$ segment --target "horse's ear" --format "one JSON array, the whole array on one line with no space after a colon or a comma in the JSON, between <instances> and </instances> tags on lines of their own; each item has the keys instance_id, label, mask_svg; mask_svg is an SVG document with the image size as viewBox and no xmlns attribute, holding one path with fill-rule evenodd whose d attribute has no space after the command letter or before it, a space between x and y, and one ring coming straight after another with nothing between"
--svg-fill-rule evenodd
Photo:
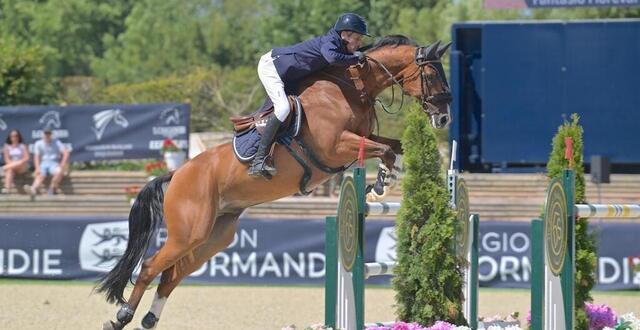
<instances>
[{"instance_id":1,"label":"horse's ear","mask_svg":"<svg viewBox=\"0 0 640 330\"><path fill-rule=\"evenodd\" d=\"M437 53L437 57L440 58L444 55L451 45L453 43L449 42L448 43L439 47L438 48Z\"/></svg>"},{"instance_id":2,"label":"horse's ear","mask_svg":"<svg viewBox=\"0 0 640 330\"><path fill-rule=\"evenodd\" d=\"M436 57L438 48L440 43L439 39L438 41L428 46L425 52L427 54L426 59L428 60L432 60L437 59Z\"/></svg>"}]
</instances>

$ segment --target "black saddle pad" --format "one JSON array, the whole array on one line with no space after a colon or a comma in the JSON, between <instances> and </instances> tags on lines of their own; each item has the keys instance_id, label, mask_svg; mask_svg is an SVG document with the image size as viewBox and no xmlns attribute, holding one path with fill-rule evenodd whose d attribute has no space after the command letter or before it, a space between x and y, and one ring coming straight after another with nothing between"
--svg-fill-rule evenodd
<instances>
[{"instance_id":1,"label":"black saddle pad","mask_svg":"<svg viewBox=\"0 0 640 330\"><path fill-rule=\"evenodd\" d=\"M261 135L255 127L240 133L235 133L232 142L234 153L238 160L244 163L252 161L256 154L261 137ZM296 105L295 110L290 112L289 116L295 116L289 121L289 125L281 127L276 138L276 142L280 144L289 145L293 139L295 137L299 134L304 117L304 113L299 99L296 95L295 100ZM263 112L270 109L273 105L268 97L267 97L263 105L256 113Z\"/></svg>"}]
</instances>

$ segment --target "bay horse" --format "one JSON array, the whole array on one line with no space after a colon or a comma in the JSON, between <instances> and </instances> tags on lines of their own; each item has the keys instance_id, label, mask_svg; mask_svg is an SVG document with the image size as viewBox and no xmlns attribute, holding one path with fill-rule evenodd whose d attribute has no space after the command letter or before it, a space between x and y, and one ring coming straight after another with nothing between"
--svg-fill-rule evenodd
<instances>
[{"instance_id":1,"label":"bay horse","mask_svg":"<svg viewBox=\"0 0 640 330\"><path fill-rule=\"evenodd\" d=\"M146 288L161 273L161 277L151 308L142 321L142 328L151 329L155 327L169 295L183 279L232 243L240 214L248 207L292 195L299 190L298 180L303 174L303 169L281 144L276 146L273 155L279 173L269 181L247 176L247 165L235 159L230 142L207 150L185 164L174 172L152 180L141 190L129 214L129 239L125 253L111 271L99 280L96 290L105 294L108 302L121 304L114 321L107 321L102 329L113 330L122 329L131 321ZM444 128L450 121L449 105L451 97L441 59L450 44L441 46L439 42L420 48L414 41L402 36L387 36L366 51L366 63L348 68L333 67L309 77L299 87L299 95L306 119L300 133L301 139L317 160L328 167L339 167L351 164L357 159L362 139L364 143L365 158L378 158L391 171L397 154L402 152L399 141L373 135L375 120L374 100L385 89L395 84L399 85L403 93L417 98L435 128ZM133 289L127 301L123 297L124 291L134 271L144 256L157 228L164 219L169 234L166 242L155 255L143 261ZM314 166L308 182L309 187L316 187L333 175ZM168 183L165 194L162 187Z\"/></svg>"}]
</instances>

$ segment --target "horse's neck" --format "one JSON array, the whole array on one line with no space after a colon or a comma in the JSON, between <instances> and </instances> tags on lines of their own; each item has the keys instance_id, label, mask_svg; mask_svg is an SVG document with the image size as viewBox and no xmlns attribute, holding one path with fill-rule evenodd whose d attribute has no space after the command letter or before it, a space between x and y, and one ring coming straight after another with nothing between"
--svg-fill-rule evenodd
<instances>
[{"instance_id":1,"label":"horse's neck","mask_svg":"<svg viewBox=\"0 0 640 330\"><path fill-rule=\"evenodd\" d=\"M408 59L403 56L401 52L393 52L386 49L382 49L367 55L375 60L369 62L370 71L368 73L365 78L365 91L373 98L377 97L382 92L393 84L393 77L397 76L407 65Z\"/></svg>"}]
</instances>

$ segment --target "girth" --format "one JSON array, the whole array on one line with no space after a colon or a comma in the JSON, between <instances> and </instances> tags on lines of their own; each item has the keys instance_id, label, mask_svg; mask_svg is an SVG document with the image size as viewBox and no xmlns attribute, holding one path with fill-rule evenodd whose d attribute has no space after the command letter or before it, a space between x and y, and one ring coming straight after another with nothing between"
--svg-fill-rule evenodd
<instances>
[{"instance_id":1,"label":"girth","mask_svg":"<svg viewBox=\"0 0 640 330\"><path fill-rule=\"evenodd\" d=\"M300 136L297 136L293 138L305 156L310 160L312 164L323 172L330 174L334 174L342 172L349 168L355 161L347 165L334 168L327 166L320 161L310 148L307 147ZM305 160L292 148L290 143L283 145L289 153L299 164L303 169L303 175L300 181L299 189L301 194L306 196L312 193L312 191L307 191L307 187L312 175L312 170Z\"/></svg>"}]
</instances>

